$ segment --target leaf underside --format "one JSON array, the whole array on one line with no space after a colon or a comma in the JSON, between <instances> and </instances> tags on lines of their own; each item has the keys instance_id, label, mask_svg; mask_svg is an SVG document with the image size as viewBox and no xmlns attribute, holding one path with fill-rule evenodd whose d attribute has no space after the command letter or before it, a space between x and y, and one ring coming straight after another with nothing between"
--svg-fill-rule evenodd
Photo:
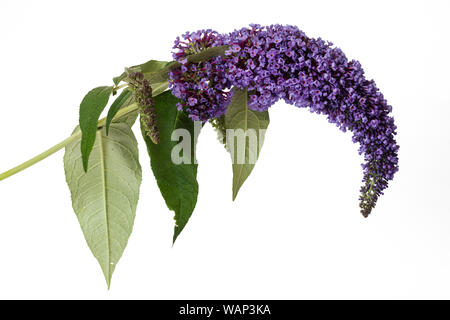
<instances>
[{"instance_id":1,"label":"leaf underside","mask_svg":"<svg viewBox=\"0 0 450 320\"><path fill-rule=\"evenodd\" d=\"M238 143L227 138L226 141L226 147L228 151L234 150L232 162L233 179L232 188L232 199L234 200L243 184L251 173L255 165L248 159L258 158L260 150L263 144L265 132L269 124L269 115L268 111L259 112L248 109L248 100L247 89L243 90L236 88L234 88L233 96L226 113L225 118L225 129L231 129L235 130L240 129L246 134L249 129L255 130L257 137L258 145L256 149L256 155L254 155L255 149L249 147L249 139L245 138L245 161L242 163L238 163L237 159Z\"/></svg>"},{"instance_id":2,"label":"leaf underside","mask_svg":"<svg viewBox=\"0 0 450 320\"><path fill-rule=\"evenodd\" d=\"M96 140L91 153L88 171L84 171L81 160L80 140L73 142L66 146L64 161L66 180L71 193L73 207L88 245L101 267L109 289L112 274L126 246L133 227L141 180L141 169L138 159L138 153L137 142L129 125L125 123L113 123L110 127L109 135L107 135L104 128L96 132Z\"/></svg>"},{"instance_id":3,"label":"leaf underside","mask_svg":"<svg viewBox=\"0 0 450 320\"><path fill-rule=\"evenodd\" d=\"M189 131L191 137L193 138L191 142L191 160L195 159L195 141L194 122L183 112L177 110L176 104L179 100L168 91L154 98L158 127L160 136L160 140L158 144L154 144L147 135L143 131L143 136L146 143L151 162L151 166L159 188L168 208L175 212L174 242L183 229L186 225L196 205L198 193L197 172L197 164L192 162L191 164L173 164L171 157L171 153L173 148L179 141L171 141L171 136L174 129L184 128Z\"/></svg>"}]
</instances>

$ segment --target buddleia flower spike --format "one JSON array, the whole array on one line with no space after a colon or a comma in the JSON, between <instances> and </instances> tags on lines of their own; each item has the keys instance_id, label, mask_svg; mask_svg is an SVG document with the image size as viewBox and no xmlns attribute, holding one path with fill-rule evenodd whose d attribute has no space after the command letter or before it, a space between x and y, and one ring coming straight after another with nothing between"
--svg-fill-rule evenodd
<instances>
[{"instance_id":1,"label":"buddleia flower spike","mask_svg":"<svg viewBox=\"0 0 450 320\"><path fill-rule=\"evenodd\" d=\"M139 72L131 72L128 76L129 83L130 87L134 92L134 96L136 101L138 105L140 116L140 120L144 131L152 141L153 143L158 144L160 139L159 140L159 135L157 123L156 116L152 94L152 88L148 80L144 78L143 74Z\"/></svg>"}]
</instances>

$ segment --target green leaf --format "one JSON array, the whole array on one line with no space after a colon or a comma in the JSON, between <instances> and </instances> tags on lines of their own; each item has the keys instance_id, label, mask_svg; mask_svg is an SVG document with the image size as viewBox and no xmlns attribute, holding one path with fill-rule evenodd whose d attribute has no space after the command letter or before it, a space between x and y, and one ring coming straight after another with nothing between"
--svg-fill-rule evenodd
<instances>
[{"instance_id":1,"label":"green leaf","mask_svg":"<svg viewBox=\"0 0 450 320\"><path fill-rule=\"evenodd\" d=\"M113 78L113 82L116 86L126 77L126 73L124 71L121 75Z\"/></svg>"},{"instance_id":2,"label":"green leaf","mask_svg":"<svg viewBox=\"0 0 450 320\"><path fill-rule=\"evenodd\" d=\"M151 84L164 82L168 81L169 76L168 73L171 69L181 66L180 62L174 61L170 62L151 60L143 64L134 66L126 69L128 70L119 76L113 78L114 85L117 85L126 78L127 72L132 71L145 73ZM196 63L209 60L211 58L217 56L225 56L225 51L229 48L228 44L223 46L213 47L207 48L198 53L187 56L188 63Z\"/></svg>"},{"instance_id":3,"label":"green leaf","mask_svg":"<svg viewBox=\"0 0 450 320\"><path fill-rule=\"evenodd\" d=\"M227 45L223 45L225 46L220 46L207 48L203 50L196 54L190 55L187 57L189 63L196 63L206 61L210 59L211 58L218 56L225 56L225 51L230 47Z\"/></svg>"},{"instance_id":4,"label":"green leaf","mask_svg":"<svg viewBox=\"0 0 450 320\"><path fill-rule=\"evenodd\" d=\"M130 98L133 92L125 88L122 92L115 100L112 104L107 115L106 124L106 133L108 136L110 125L114 117L120 109Z\"/></svg>"},{"instance_id":5,"label":"green leaf","mask_svg":"<svg viewBox=\"0 0 450 320\"><path fill-rule=\"evenodd\" d=\"M231 153L232 157L233 182L232 189L232 199L235 199L239 190L252 171L259 156L259 153L264 141L265 131L269 124L269 115L267 111L261 112L254 111L248 108L248 99L247 90L242 90L234 87L233 97L226 111L225 120L225 129L227 130L226 145L227 150ZM241 135L236 142L235 135L240 133Z\"/></svg>"},{"instance_id":6,"label":"green leaf","mask_svg":"<svg viewBox=\"0 0 450 320\"><path fill-rule=\"evenodd\" d=\"M225 51L230 47L227 45L223 46L213 47L207 48L196 54L189 55L187 58L188 63L196 63L206 61L213 57L220 56L225 56ZM169 71L182 65L176 61L172 61L163 68L157 72L153 73L148 76L150 83L156 83L168 81L169 77Z\"/></svg>"},{"instance_id":7,"label":"green leaf","mask_svg":"<svg viewBox=\"0 0 450 320\"><path fill-rule=\"evenodd\" d=\"M166 61L151 60L142 64L127 68L127 71L122 73L120 76L113 78L113 81L115 85L117 85L126 78L127 74L131 71L136 72L140 72L145 74L148 73L152 73L160 70L170 63Z\"/></svg>"},{"instance_id":8,"label":"green leaf","mask_svg":"<svg viewBox=\"0 0 450 320\"><path fill-rule=\"evenodd\" d=\"M164 68L169 62L165 61L151 60L147 62L136 67L132 67L131 69L132 69L136 68L137 69L132 71L138 71L145 74L146 73L152 73L160 70Z\"/></svg>"},{"instance_id":9,"label":"green leaf","mask_svg":"<svg viewBox=\"0 0 450 320\"><path fill-rule=\"evenodd\" d=\"M151 85L152 89L152 96L154 97L164 92L168 87L168 82L166 81L167 82L155 83Z\"/></svg>"},{"instance_id":10,"label":"green leaf","mask_svg":"<svg viewBox=\"0 0 450 320\"><path fill-rule=\"evenodd\" d=\"M113 119L113 123L117 123L116 122L120 123L120 122L128 124L131 128L133 126L137 119L139 114L138 111L134 111L134 112L128 114L120 117L116 119Z\"/></svg>"},{"instance_id":11,"label":"green leaf","mask_svg":"<svg viewBox=\"0 0 450 320\"><path fill-rule=\"evenodd\" d=\"M85 96L80 105L80 113L79 122L82 133L81 146L81 150L83 165L86 172L87 170L89 157L95 141L97 129L97 123L102 112L107 104L113 89L112 87L98 87L92 90Z\"/></svg>"},{"instance_id":12,"label":"green leaf","mask_svg":"<svg viewBox=\"0 0 450 320\"><path fill-rule=\"evenodd\" d=\"M135 102L135 101L130 90L130 96L126 100L124 96L124 100L125 100L121 106L116 110L114 110L115 106L113 105L117 102L118 103L122 103L120 95L115 101L111 107L108 113L105 126L108 132L108 123L122 122L127 123L131 127L133 126L139 114L138 110L128 113L119 117L115 117L115 116L119 110L126 107ZM160 83L152 85L153 91L153 97L158 95L165 91L168 87L168 83L166 82L164 83ZM129 89L124 89L127 90Z\"/></svg>"},{"instance_id":13,"label":"green leaf","mask_svg":"<svg viewBox=\"0 0 450 320\"><path fill-rule=\"evenodd\" d=\"M154 144L148 136L143 132L143 136L146 143L151 162L151 166L162 195L169 209L175 212L174 242L187 223L195 207L198 195L197 170L197 165L195 159L195 149L196 139L200 130L195 130L193 121L183 112L177 110L176 104L179 100L168 91L157 96L154 100L160 139L159 144ZM185 129L184 133L188 133L192 139L188 144L191 152L182 155L187 157L188 163L175 164L172 160L171 154L173 149L178 143L178 141L172 141L171 138L174 129Z\"/></svg>"},{"instance_id":14,"label":"green leaf","mask_svg":"<svg viewBox=\"0 0 450 320\"><path fill-rule=\"evenodd\" d=\"M88 173L85 172L79 160L81 156L80 149L80 139L66 146L64 158L64 164L66 179L71 192L73 208L76 214L88 245L101 266L109 289L112 275L116 265L122 255L125 248L133 226L141 181L141 169L138 159L138 153L137 142L131 129L126 123L113 123L110 127L110 131L108 137L104 129L96 131L97 138L92 152Z\"/></svg>"}]
</instances>

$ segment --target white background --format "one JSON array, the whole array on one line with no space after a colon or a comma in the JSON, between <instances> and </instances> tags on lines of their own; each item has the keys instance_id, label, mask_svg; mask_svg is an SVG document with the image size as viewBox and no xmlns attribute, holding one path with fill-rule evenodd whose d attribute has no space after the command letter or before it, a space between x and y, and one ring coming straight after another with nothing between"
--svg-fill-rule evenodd
<instances>
[{"instance_id":1,"label":"white background","mask_svg":"<svg viewBox=\"0 0 450 320\"><path fill-rule=\"evenodd\" d=\"M196 209L187 227L172 249L173 214L167 210L150 170L148 157L139 138L144 177L134 230L113 277L111 290L107 291L101 270L88 248L71 207L69 191L65 183L61 152L25 171L0 183L0 298L146 298L151 299L276 298L450 298L450 207L449 56L449 1L443 1L197 1L2 1L0 5L0 171L4 171L64 139L78 122L78 104L86 92L99 85L110 85L112 77L120 74L124 67L154 59L169 60L173 39L188 30L212 28L224 33L254 23L267 24L276 23L297 25L311 37L321 37L340 46L349 58L360 60L369 78L373 78L392 106L398 129L400 170L369 218L365 219L359 214L358 199L362 173L357 148L351 141L351 134L341 132L322 117L280 102L271 109L271 122L259 162L234 203L231 199L231 167L229 158L209 125L200 136L198 153L200 193Z\"/></svg>"}]
</instances>

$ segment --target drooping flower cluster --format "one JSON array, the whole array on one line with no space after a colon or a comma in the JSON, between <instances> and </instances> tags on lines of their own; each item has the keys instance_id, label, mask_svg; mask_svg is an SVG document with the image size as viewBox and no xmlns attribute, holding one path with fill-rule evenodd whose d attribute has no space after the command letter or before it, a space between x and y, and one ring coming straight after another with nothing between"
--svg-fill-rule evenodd
<instances>
[{"instance_id":1,"label":"drooping flower cluster","mask_svg":"<svg viewBox=\"0 0 450 320\"><path fill-rule=\"evenodd\" d=\"M359 152L364 155L364 177L360 200L361 211L364 216L368 216L380 195L398 170L398 146L394 138L396 128L393 118L389 116L391 108L372 80L367 80L358 61L349 61L341 50L322 40L309 38L296 27L276 25L265 27L251 24L250 28L244 28L225 35L210 31L202 31L186 34L182 43L178 38L174 47L179 50L173 55L183 65L170 73L170 83L173 94L182 100L179 106L187 111L192 119L204 121L222 116L230 99L229 89L233 86L243 89L247 88L249 95L249 108L259 111L266 110L280 99L299 107L308 107L313 112L327 115L330 122L335 124L343 131L349 130L353 131L353 141L360 144ZM225 58L219 57L197 64L187 64L186 56L195 52L192 48L202 48L229 45Z\"/></svg>"},{"instance_id":2,"label":"drooping flower cluster","mask_svg":"<svg viewBox=\"0 0 450 320\"><path fill-rule=\"evenodd\" d=\"M139 72L133 72L128 75L129 83L130 87L133 89L135 97L139 107L140 119L144 130L147 135L152 141L153 143L158 144L159 142L159 134L154 106L154 103L152 95L152 88L147 79L144 79L144 75Z\"/></svg>"}]
</instances>

